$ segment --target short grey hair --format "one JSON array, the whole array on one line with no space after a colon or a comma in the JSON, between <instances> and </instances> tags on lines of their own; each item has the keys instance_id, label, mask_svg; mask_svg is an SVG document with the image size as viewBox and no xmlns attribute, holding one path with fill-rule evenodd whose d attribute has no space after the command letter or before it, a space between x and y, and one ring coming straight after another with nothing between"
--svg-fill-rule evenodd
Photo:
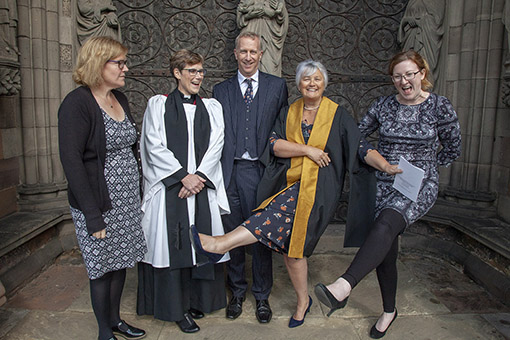
<instances>
[{"instance_id":1,"label":"short grey hair","mask_svg":"<svg viewBox=\"0 0 510 340\"><path fill-rule=\"evenodd\" d=\"M296 84L299 88L299 84L302 77L309 76L313 74L318 70L321 72L324 78L325 88L327 87L328 83L328 74L326 69L324 65L320 62L309 59L298 64L296 71L296 76L295 78Z\"/></svg>"}]
</instances>

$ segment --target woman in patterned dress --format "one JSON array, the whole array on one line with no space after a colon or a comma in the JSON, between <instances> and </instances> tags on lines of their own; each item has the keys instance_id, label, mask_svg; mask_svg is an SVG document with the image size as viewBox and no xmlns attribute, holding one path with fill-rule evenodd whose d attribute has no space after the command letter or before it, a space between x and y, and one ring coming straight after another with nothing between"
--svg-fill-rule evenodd
<instances>
[{"instance_id":1,"label":"woman in patterned dress","mask_svg":"<svg viewBox=\"0 0 510 340\"><path fill-rule=\"evenodd\" d=\"M90 281L90 295L99 330L98 340L116 339L114 333L128 339L142 339L146 332L129 325L120 318L120 300L126 276L126 268L132 267L143 258L147 248L141 226L140 171L137 163L139 134L129 110L127 98L115 89L124 86L125 80L127 47L110 37L93 37L88 40L79 51L76 67L72 79L81 86L69 93L61 104L58 114L59 144L61 161L68 181L68 195L72 217L76 228L77 237Z\"/></svg>"},{"instance_id":2,"label":"woman in patterned dress","mask_svg":"<svg viewBox=\"0 0 510 340\"><path fill-rule=\"evenodd\" d=\"M213 237L202 234L191 228L195 247L204 252L213 261L227 251L236 247L259 242L282 254L297 297L297 309L287 324L291 328L302 325L312 303L307 287L307 257L311 256L318 241L332 217L339 201L346 172L349 171L350 192L355 194L350 197L346 239L351 243L357 243L355 234L365 225L370 224L370 213L369 197L371 183L375 188L375 179L363 162L389 174L394 174L399 171L396 165L391 165L376 151L367 153L369 145L361 136L353 118L346 110L323 95L327 82L327 71L321 63L309 59L299 64L296 71L296 82L303 97L281 111L269 140L269 146L261 160L267 166L258 190L258 197L266 200L259 206L258 211L233 231L223 236Z\"/></svg>"},{"instance_id":3,"label":"woman in patterned dress","mask_svg":"<svg viewBox=\"0 0 510 340\"><path fill-rule=\"evenodd\" d=\"M416 203L406 197L392 187L394 177L377 171L376 220L365 242L356 255L347 271L333 283L327 286L320 283L314 288L319 300L331 308L330 313L344 306L351 291L370 271L376 269L382 296L384 312L370 331L371 338L381 338L397 316L395 305L397 278L398 237L406 228L424 215L435 203L438 193L439 174L437 166L447 166L460 156L461 148L460 128L456 113L448 99L428 91L432 86L428 78L430 71L427 63L416 51L411 50L396 54L390 62L389 73L397 90L397 94L377 99L369 109L367 114L360 123L359 127L364 138L378 129L379 135L378 151L391 163L398 163L400 156L426 172Z\"/></svg>"}]
</instances>

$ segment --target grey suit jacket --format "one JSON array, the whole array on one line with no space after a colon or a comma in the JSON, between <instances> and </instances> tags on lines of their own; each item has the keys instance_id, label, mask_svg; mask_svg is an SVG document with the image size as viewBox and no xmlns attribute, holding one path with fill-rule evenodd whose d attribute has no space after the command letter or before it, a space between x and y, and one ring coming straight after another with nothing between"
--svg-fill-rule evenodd
<instances>
[{"instance_id":1,"label":"grey suit jacket","mask_svg":"<svg viewBox=\"0 0 510 340\"><path fill-rule=\"evenodd\" d=\"M282 108L288 106L288 91L286 83L284 79L265 73L259 71L259 86L257 94L259 102L257 114L257 148L260 154L256 157L260 157L266 145L276 119ZM236 94L242 95L238 82L237 73L232 77L214 86L213 91L213 96L222 104L225 124L225 141L221 161L225 186L228 187L232 174L236 144L237 120L237 113L242 112L245 108L237 108Z\"/></svg>"}]
</instances>

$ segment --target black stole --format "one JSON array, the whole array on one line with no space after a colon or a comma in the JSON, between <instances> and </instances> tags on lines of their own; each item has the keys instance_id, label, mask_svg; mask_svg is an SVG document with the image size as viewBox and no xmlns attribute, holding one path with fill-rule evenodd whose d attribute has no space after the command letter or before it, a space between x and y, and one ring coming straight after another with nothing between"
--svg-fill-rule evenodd
<instances>
[{"instance_id":1,"label":"black stole","mask_svg":"<svg viewBox=\"0 0 510 340\"><path fill-rule=\"evenodd\" d=\"M166 187L166 203L168 239L170 256L170 269L193 267L189 234L189 222L187 204L187 199L181 199L177 196L183 185L178 178L173 185ZM186 171L188 163L188 134L186 117L181 96L177 88L168 97L165 103L165 114L164 118L167 140L167 146ZM194 128L194 145L197 168L209 146L210 131L211 127L208 113L202 100L196 95L196 110L193 124ZM206 187L196 196L195 223L199 232L211 235L211 218ZM214 269L212 265L206 265L193 269L193 278L214 279ZM197 259L199 263L207 262L207 257L197 254ZM212 185L208 180L208 188Z\"/></svg>"}]
</instances>

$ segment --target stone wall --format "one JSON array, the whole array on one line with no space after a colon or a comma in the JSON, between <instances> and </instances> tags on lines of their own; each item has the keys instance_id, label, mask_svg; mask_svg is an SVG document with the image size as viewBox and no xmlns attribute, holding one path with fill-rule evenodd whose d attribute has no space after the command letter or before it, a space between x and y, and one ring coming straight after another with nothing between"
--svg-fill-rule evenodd
<instances>
[{"instance_id":1,"label":"stone wall","mask_svg":"<svg viewBox=\"0 0 510 340\"><path fill-rule=\"evenodd\" d=\"M463 149L461 158L448 170L441 173L441 182L449 184L444 194L474 214L498 215L510 222L510 199L509 195L510 165L509 139L510 129L510 110L502 103L500 89L503 72L503 63L508 47L505 41L506 35L502 20L504 0L465 0L461 1L448 1L447 12L448 24L446 37L447 41L443 46L442 56L446 72L445 95L450 98L458 113L462 129Z\"/></svg>"},{"instance_id":2,"label":"stone wall","mask_svg":"<svg viewBox=\"0 0 510 340\"><path fill-rule=\"evenodd\" d=\"M18 0L19 21L23 23L18 29L18 38L22 89L20 95L20 102L22 137L22 151L23 155L20 167L19 205L21 210L41 211L65 206L65 179L58 154L57 111L63 96L74 87L71 77L72 63L72 44L75 23L72 19L72 0L50 1L30 1Z\"/></svg>"}]
</instances>

